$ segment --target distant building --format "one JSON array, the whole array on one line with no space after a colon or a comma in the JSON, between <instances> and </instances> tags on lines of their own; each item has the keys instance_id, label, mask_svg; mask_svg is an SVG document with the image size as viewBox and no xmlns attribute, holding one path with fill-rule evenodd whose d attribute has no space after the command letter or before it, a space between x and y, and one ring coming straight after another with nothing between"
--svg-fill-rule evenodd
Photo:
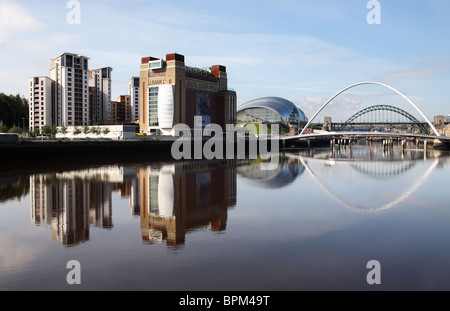
<instances>
[{"instance_id":1,"label":"distant building","mask_svg":"<svg viewBox=\"0 0 450 311\"><path fill-rule=\"evenodd\" d=\"M40 128L45 125L50 126L78 126L104 124L111 124L110 110L111 88L111 74L112 68L107 67L89 71L88 66L88 58L71 53L65 53L51 60L50 73L50 77L33 77L29 79L29 93L30 111L29 128L33 129L37 127Z\"/></svg>"},{"instance_id":2,"label":"distant building","mask_svg":"<svg viewBox=\"0 0 450 311\"><path fill-rule=\"evenodd\" d=\"M88 91L88 58L84 56L80 56L76 54L69 53L65 53L54 59L51 60L50 78L55 82L55 118L53 124L59 126L63 125L70 126L80 126L89 124Z\"/></svg>"},{"instance_id":3,"label":"distant building","mask_svg":"<svg viewBox=\"0 0 450 311\"><path fill-rule=\"evenodd\" d=\"M120 95L117 100L118 101L113 101L111 106L112 116L112 121L116 124L122 124L126 122L130 122L131 120L131 113L130 96L128 95Z\"/></svg>"},{"instance_id":4,"label":"distant building","mask_svg":"<svg viewBox=\"0 0 450 311\"><path fill-rule=\"evenodd\" d=\"M111 75L112 67L105 67L100 69L90 70L89 73L89 107L90 115L89 124L94 125L109 124L112 119L111 116Z\"/></svg>"},{"instance_id":5,"label":"distant building","mask_svg":"<svg viewBox=\"0 0 450 311\"><path fill-rule=\"evenodd\" d=\"M54 97L53 95L55 91L55 82L48 77L40 76L42 77L35 77L29 78L29 126L30 130L37 128L41 130L44 125L51 127L53 124L53 120L55 116L55 109Z\"/></svg>"},{"instance_id":6,"label":"distant building","mask_svg":"<svg viewBox=\"0 0 450 311\"><path fill-rule=\"evenodd\" d=\"M450 124L449 124L445 126L441 134L443 134L448 137L450 137Z\"/></svg>"},{"instance_id":7,"label":"distant building","mask_svg":"<svg viewBox=\"0 0 450 311\"><path fill-rule=\"evenodd\" d=\"M446 123L446 119L444 115L436 115L438 116L434 116L434 125L437 126L442 125Z\"/></svg>"},{"instance_id":8,"label":"distant building","mask_svg":"<svg viewBox=\"0 0 450 311\"><path fill-rule=\"evenodd\" d=\"M277 124L281 126L280 133L283 132L283 128L293 135L299 134L299 132L306 124L308 120L303 111L290 101L279 97L263 97L250 101L239 106L237 112L237 117L238 121L245 125L246 124L254 123L259 124Z\"/></svg>"},{"instance_id":9,"label":"distant building","mask_svg":"<svg viewBox=\"0 0 450 311\"><path fill-rule=\"evenodd\" d=\"M166 60L147 56L141 59L139 87L140 96L139 101L139 108L140 116L139 121L141 133L153 134L174 135L173 128L176 124L185 124L194 129L195 116L202 116L202 124L197 126L205 126L211 123L218 124L225 130L225 124L235 124L236 106L236 92L228 89L226 68L220 65L204 68L189 67L185 65L185 56L175 53L166 55Z\"/></svg>"},{"instance_id":10,"label":"distant building","mask_svg":"<svg viewBox=\"0 0 450 311\"><path fill-rule=\"evenodd\" d=\"M139 104L140 92L139 83L140 85L139 77L132 77L129 83L128 94L130 97L131 121L139 121L139 111L140 113Z\"/></svg>"},{"instance_id":11,"label":"distant building","mask_svg":"<svg viewBox=\"0 0 450 311\"><path fill-rule=\"evenodd\" d=\"M324 116L323 130L325 130L332 131L332 117L328 116L326 116L325 118Z\"/></svg>"}]
</instances>

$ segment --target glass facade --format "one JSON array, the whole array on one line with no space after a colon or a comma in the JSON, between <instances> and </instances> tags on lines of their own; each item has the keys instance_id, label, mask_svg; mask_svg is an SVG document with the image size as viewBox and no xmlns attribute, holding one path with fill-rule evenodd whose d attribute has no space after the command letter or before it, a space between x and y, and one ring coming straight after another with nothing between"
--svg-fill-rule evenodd
<instances>
[{"instance_id":1,"label":"glass facade","mask_svg":"<svg viewBox=\"0 0 450 311\"><path fill-rule=\"evenodd\" d=\"M305 125L308 120L303 111L296 106L291 102L285 99L277 97L267 97L263 98L260 98L241 105L238 109L237 116L239 121L246 123L275 123L284 124L288 126L300 127Z\"/></svg>"},{"instance_id":2,"label":"glass facade","mask_svg":"<svg viewBox=\"0 0 450 311\"><path fill-rule=\"evenodd\" d=\"M71 55L66 55L65 66L68 67L73 67L73 56Z\"/></svg>"},{"instance_id":3,"label":"glass facade","mask_svg":"<svg viewBox=\"0 0 450 311\"><path fill-rule=\"evenodd\" d=\"M149 92L148 97L149 103L148 108L149 106L149 126L159 126L158 115L158 87L149 87Z\"/></svg>"},{"instance_id":4,"label":"glass facade","mask_svg":"<svg viewBox=\"0 0 450 311\"><path fill-rule=\"evenodd\" d=\"M255 120L252 121L254 122L261 123L265 122L272 123L283 123L283 120L280 115L276 112L272 110L265 108L251 108L246 110L245 109L246 114Z\"/></svg>"}]
</instances>

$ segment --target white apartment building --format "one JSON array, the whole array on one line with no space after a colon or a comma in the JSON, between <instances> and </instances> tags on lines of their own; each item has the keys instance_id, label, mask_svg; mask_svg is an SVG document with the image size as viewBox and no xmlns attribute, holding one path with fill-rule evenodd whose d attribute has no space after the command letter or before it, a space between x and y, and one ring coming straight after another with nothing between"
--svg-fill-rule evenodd
<instances>
[{"instance_id":1,"label":"white apartment building","mask_svg":"<svg viewBox=\"0 0 450 311\"><path fill-rule=\"evenodd\" d=\"M89 93L90 117L89 124L92 125L106 124L111 123L111 77L112 67L105 67L89 71Z\"/></svg>"},{"instance_id":2,"label":"white apartment building","mask_svg":"<svg viewBox=\"0 0 450 311\"><path fill-rule=\"evenodd\" d=\"M139 121L139 91L140 90L139 86L140 80L139 82L140 77L132 77L129 83L128 94L130 96L131 108L131 116L130 114L131 121Z\"/></svg>"},{"instance_id":3,"label":"white apartment building","mask_svg":"<svg viewBox=\"0 0 450 311\"><path fill-rule=\"evenodd\" d=\"M42 129L42 127L46 125L50 127L54 124L52 124L54 109L54 105L53 96L55 89L55 82L48 77L42 76L29 78L29 126L30 130L37 128Z\"/></svg>"},{"instance_id":4,"label":"white apartment building","mask_svg":"<svg viewBox=\"0 0 450 311\"><path fill-rule=\"evenodd\" d=\"M54 59L51 60L50 78L55 82L55 118L52 122L58 126L64 125L67 126L76 126L89 125L88 75L88 58L84 56L80 56L76 54L69 53L65 53Z\"/></svg>"}]
</instances>

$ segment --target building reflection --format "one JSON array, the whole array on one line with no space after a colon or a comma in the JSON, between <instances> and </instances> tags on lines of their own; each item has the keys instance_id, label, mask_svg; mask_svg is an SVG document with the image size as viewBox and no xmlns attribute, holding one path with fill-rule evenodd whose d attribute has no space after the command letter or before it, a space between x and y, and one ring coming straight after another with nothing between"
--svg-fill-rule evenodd
<instances>
[{"instance_id":1,"label":"building reflection","mask_svg":"<svg viewBox=\"0 0 450 311\"><path fill-rule=\"evenodd\" d=\"M228 207L236 205L236 165L234 161L213 162L209 161L181 162L146 166L106 167L57 173L39 174L30 176L30 193L31 221L37 225L51 226L53 239L66 246L79 244L88 240L90 226L106 229L113 229L112 205L114 191L121 198L128 198L131 216L140 217L142 240L147 243L166 241L167 245L172 246L184 244L186 232L200 228L206 228L213 231L222 231L226 229Z\"/></svg>"},{"instance_id":2,"label":"building reflection","mask_svg":"<svg viewBox=\"0 0 450 311\"><path fill-rule=\"evenodd\" d=\"M207 228L216 232L226 230L228 208L236 205L236 167L225 161L219 165L214 162L204 162L189 162L151 167L146 170L139 171L140 187L140 206L146 207L141 209L141 232L143 241L152 242L166 240L168 245L184 244L186 231L198 228Z\"/></svg>"},{"instance_id":3,"label":"building reflection","mask_svg":"<svg viewBox=\"0 0 450 311\"><path fill-rule=\"evenodd\" d=\"M290 157L286 154L280 154L278 164L276 168L268 169L266 163L257 161L249 162L238 167L237 170L238 175L246 182L260 188L273 189L283 188L291 184L300 176L304 173L305 169L299 159Z\"/></svg>"}]
</instances>

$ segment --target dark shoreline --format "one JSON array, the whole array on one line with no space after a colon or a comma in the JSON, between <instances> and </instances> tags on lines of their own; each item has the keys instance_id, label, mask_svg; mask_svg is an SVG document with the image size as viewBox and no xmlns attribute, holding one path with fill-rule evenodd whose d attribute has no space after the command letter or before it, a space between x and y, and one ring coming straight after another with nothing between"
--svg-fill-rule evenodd
<instances>
[{"instance_id":1,"label":"dark shoreline","mask_svg":"<svg viewBox=\"0 0 450 311\"><path fill-rule=\"evenodd\" d=\"M176 161L171 155L172 140L150 141L144 140L50 140L48 141L19 141L15 143L6 143L0 144L0 171L28 170L31 171L44 167L56 169L61 166L66 166L71 164L98 165L104 165L120 163L166 162L171 162ZM298 142L285 147L280 143L280 150L293 148L298 149L308 147L305 142ZM325 141L317 141L309 147L321 147L330 143Z\"/></svg>"}]
</instances>

